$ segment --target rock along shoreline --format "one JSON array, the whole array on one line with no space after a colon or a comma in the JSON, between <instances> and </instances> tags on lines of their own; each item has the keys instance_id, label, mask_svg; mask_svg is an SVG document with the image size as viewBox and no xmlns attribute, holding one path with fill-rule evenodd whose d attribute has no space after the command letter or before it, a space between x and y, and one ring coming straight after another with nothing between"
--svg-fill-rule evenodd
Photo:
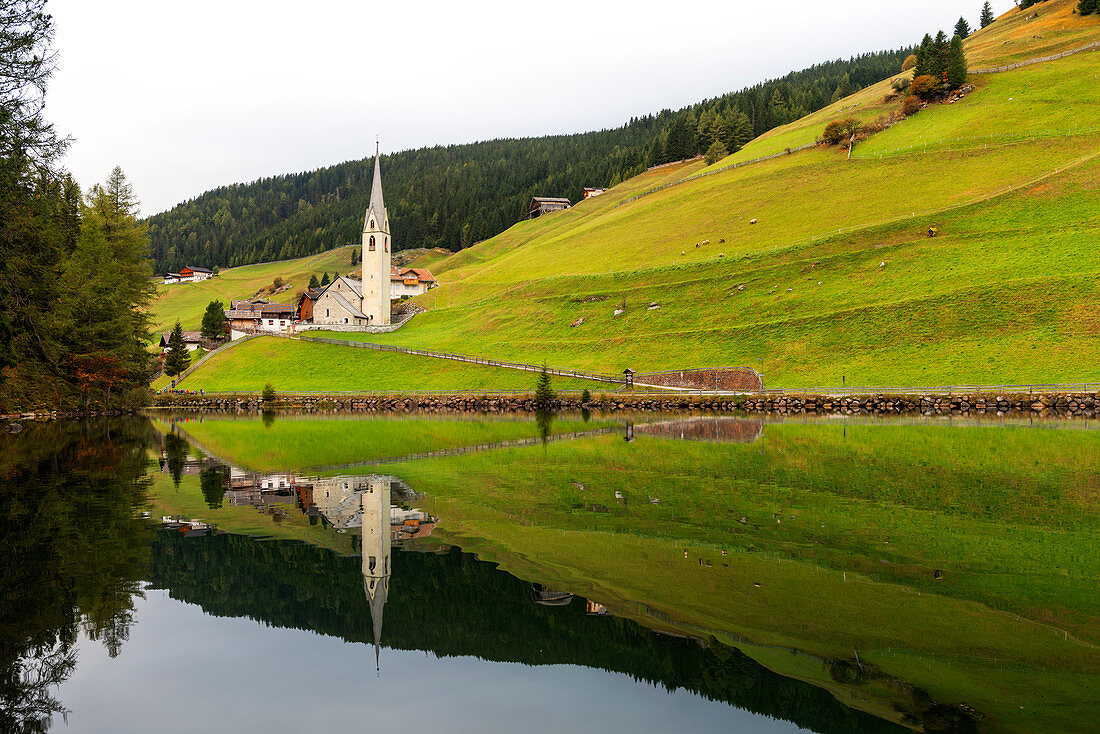
<instances>
[{"instance_id":1,"label":"rock along shoreline","mask_svg":"<svg viewBox=\"0 0 1100 734\"><path fill-rule=\"evenodd\" d=\"M666 413L679 411L789 415L798 414L827 415L894 415L913 414L936 415L1059 415L1088 418L1096 416L1100 410L1100 392L1036 392L1032 393L976 393L932 395L889 394L848 396L803 394L685 395L653 396L601 395L586 403L574 398L558 398L548 408L555 411L593 410L607 412L621 411ZM430 412L535 413L539 408L532 395L488 395L298 396L285 393L267 404L256 395L229 396L157 395L152 408L188 411L234 413L258 412L268 409L304 411Z\"/></svg>"}]
</instances>

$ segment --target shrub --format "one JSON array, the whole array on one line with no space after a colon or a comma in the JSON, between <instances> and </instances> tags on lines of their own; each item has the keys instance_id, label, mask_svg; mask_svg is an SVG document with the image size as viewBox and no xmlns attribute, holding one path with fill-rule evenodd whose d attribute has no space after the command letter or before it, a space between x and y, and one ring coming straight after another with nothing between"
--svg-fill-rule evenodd
<instances>
[{"instance_id":1,"label":"shrub","mask_svg":"<svg viewBox=\"0 0 1100 734\"><path fill-rule=\"evenodd\" d=\"M586 405L590 403L592 399L590 391L586 387L582 392L580 399L581 404Z\"/></svg>"},{"instance_id":2,"label":"shrub","mask_svg":"<svg viewBox=\"0 0 1100 734\"><path fill-rule=\"evenodd\" d=\"M276 290L280 288L284 285L284 280L280 277L276 277L273 281L272 286L272 290Z\"/></svg>"},{"instance_id":3,"label":"shrub","mask_svg":"<svg viewBox=\"0 0 1100 734\"><path fill-rule=\"evenodd\" d=\"M828 123L823 133L822 138L827 144L837 144L849 138L859 129L860 125L859 121L854 118L849 118L845 120L839 120Z\"/></svg>"},{"instance_id":4,"label":"shrub","mask_svg":"<svg viewBox=\"0 0 1100 734\"><path fill-rule=\"evenodd\" d=\"M915 95L910 95L902 102L901 111L903 115L908 116L916 113L921 109L922 101Z\"/></svg>"},{"instance_id":5,"label":"shrub","mask_svg":"<svg viewBox=\"0 0 1100 734\"><path fill-rule=\"evenodd\" d=\"M891 86L895 93L901 94L908 91L911 85L911 81L904 78L900 78L893 81Z\"/></svg>"},{"instance_id":6,"label":"shrub","mask_svg":"<svg viewBox=\"0 0 1100 734\"><path fill-rule=\"evenodd\" d=\"M915 54L910 54L904 61L902 65L902 71L907 71L913 68L917 65L917 58Z\"/></svg>"},{"instance_id":7,"label":"shrub","mask_svg":"<svg viewBox=\"0 0 1100 734\"><path fill-rule=\"evenodd\" d=\"M925 100L931 99L941 91L942 84L930 75L923 75L915 78L910 86L910 90L911 94Z\"/></svg>"},{"instance_id":8,"label":"shrub","mask_svg":"<svg viewBox=\"0 0 1100 734\"><path fill-rule=\"evenodd\" d=\"M265 384L262 393L262 399L264 403L269 403L275 401L277 396L275 390L270 382Z\"/></svg>"}]
</instances>

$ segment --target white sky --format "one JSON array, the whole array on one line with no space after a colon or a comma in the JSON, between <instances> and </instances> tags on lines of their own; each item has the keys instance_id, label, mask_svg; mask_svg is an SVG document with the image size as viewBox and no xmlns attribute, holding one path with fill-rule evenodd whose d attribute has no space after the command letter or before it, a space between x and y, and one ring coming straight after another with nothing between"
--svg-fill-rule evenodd
<instances>
[{"instance_id":1,"label":"white sky","mask_svg":"<svg viewBox=\"0 0 1100 734\"><path fill-rule=\"evenodd\" d=\"M726 0L722 2L570 1L540 4L491 0L433 3L410 0L191 0L179 4L149 0L49 0L48 9L55 18L60 65L47 95L47 114L61 132L75 137L66 164L84 188L104 179L114 165L122 165L149 215L220 185L315 168L372 155L377 132L386 151L497 138L577 132L621 125L631 117L683 106L826 60L918 42L925 32L950 31L961 12L975 27L982 0L924 0L920 4L875 0ZM1011 8L1012 0L993 0L996 14Z\"/></svg>"}]
</instances>

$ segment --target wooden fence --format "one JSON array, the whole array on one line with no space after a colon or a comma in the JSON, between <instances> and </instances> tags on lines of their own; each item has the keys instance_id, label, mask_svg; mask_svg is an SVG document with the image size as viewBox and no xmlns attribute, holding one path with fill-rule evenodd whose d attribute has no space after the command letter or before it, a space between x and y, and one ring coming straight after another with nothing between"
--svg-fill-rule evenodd
<instances>
[{"instance_id":1,"label":"wooden fence","mask_svg":"<svg viewBox=\"0 0 1100 734\"><path fill-rule=\"evenodd\" d=\"M1049 56L1030 59L999 67L969 70L969 74L979 75L1006 72L1034 64L1047 62L1056 60L1093 49L1100 48L1100 40L1075 49Z\"/></svg>"},{"instance_id":2,"label":"wooden fence","mask_svg":"<svg viewBox=\"0 0 1100 734\"><path fill-rule=\"evenodd\" d=\"M786 149L776 153L746 161L737 162L720 168L704 171L682 179L664 184L660 186L642 192L617 203L616 207L622 206L647 196L677 185L715 174L755 164L792 154L817 146L817 141L796 147Z\"/></svg>"},{"instance_id":3,"label":"wooden fence","mask_svg":"<svg viewBox=\"0 0 1100 734\"><path fill-rule=\"evenodd\" d=\"M368 342L301 336L300 340L305 341L331 344L437 358L474 364L493 366L532 372L541 372L544 366L490 359L483 357L438 351L414 349ZM625 383L625 377L600 374L560 368L546 367L547 373L551 375L619 384Z\"/></svg>"}]
</instances>

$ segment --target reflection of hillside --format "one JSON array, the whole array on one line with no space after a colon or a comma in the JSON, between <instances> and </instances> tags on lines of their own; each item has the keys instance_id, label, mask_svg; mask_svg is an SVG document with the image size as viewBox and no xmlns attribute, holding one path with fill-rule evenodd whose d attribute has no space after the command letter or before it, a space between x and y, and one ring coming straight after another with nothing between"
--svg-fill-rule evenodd
<instances>
[{"instance_id":1,"label":"reflection of hillside","mask_svg":"<svg viewBox=\"0 0 1100 734\"><path fill-rule=\"evenodd\" d=\"M396 552L392 555L394 585L388 589L382 642L386 648L429 651L440 656L468 656L533 665L570 664L623 673L671 690L680 688L763 715L784 719L816 732L896 732L904 729L842 705L822 688L774 674L735 649L715 643L703 645L694 640L655 634L634 622L609 615L588 614L588 605L576 599L557 607L533 603L530 585L470 555L453 550L439 554ZM277 541L261 542L246 537L222 534L189 541L164 532L155 538L151 579L152 586L169 590L172 597L200 605L210 615L246 617L276 626L307 630L365 644L373 642L375 631L360 558L342 557L310 545Z\"/></svg>"},{"instance_id":2,"label":"reflection of hillside","mask_svg":"<svg viewBox=\"0 0 1100 734\"><path fill-rule=\"evenodd\" d=\"M750 419L725 416L708 416L666 421L633 424L633 433L683 440L728 443L753 443L763 434L763 421L756 419Z\"/></svg>"}]
</instances>

